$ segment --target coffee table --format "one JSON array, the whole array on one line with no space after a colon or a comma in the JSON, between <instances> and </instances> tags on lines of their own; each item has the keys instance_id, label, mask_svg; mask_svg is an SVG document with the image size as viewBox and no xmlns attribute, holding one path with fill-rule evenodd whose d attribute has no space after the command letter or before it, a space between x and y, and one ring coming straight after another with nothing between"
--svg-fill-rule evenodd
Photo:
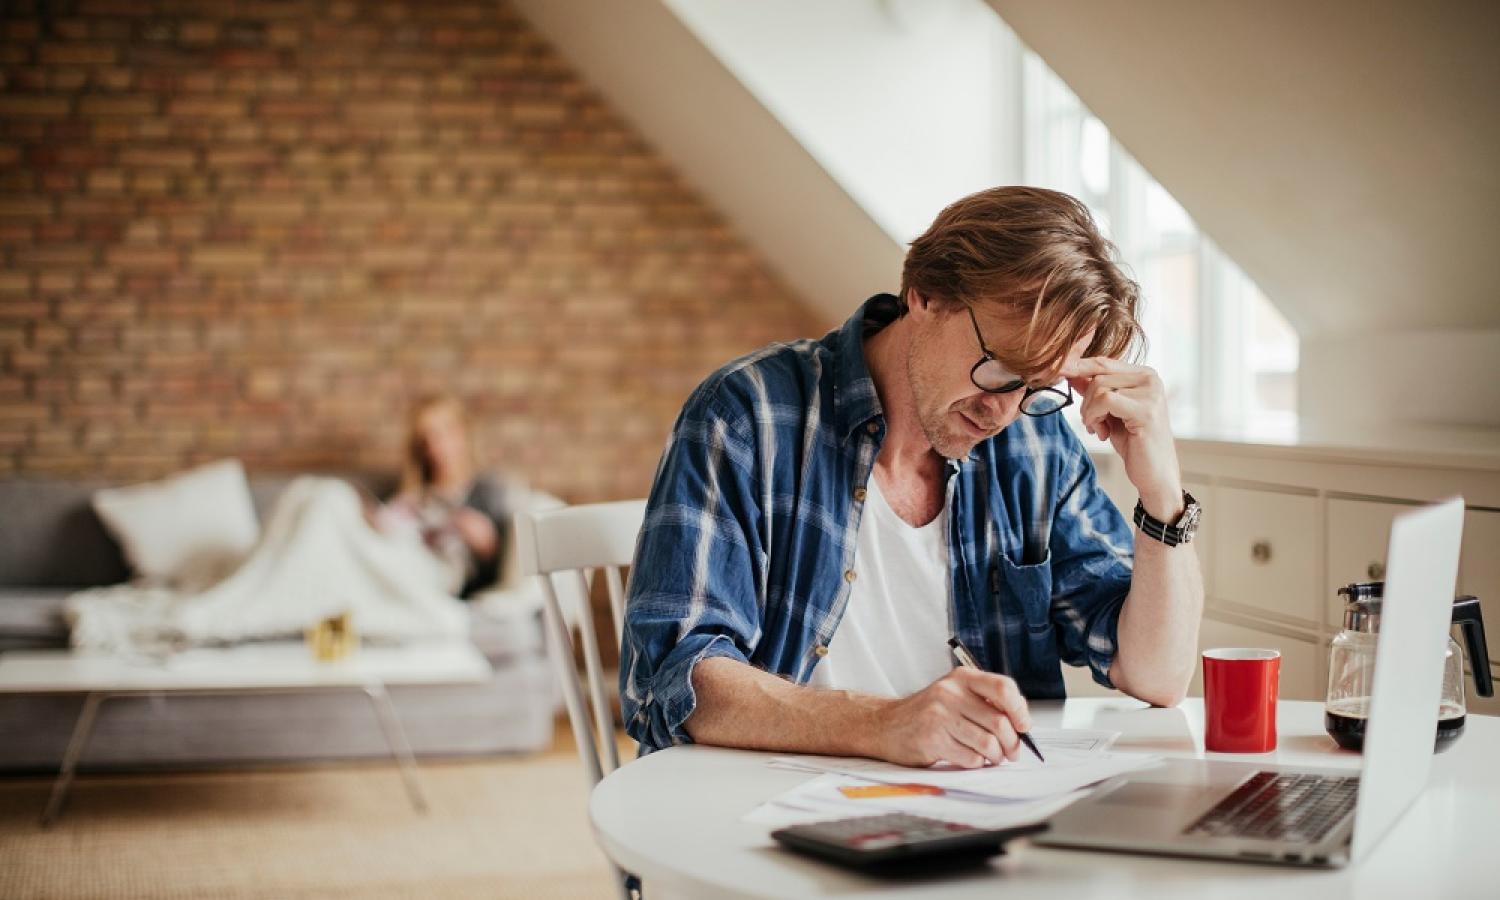
<instances>
[{"instance_id":1,"label":"coffee table","mask_svg":"<svg viewBox=\"0 0 1500 900\"><path fill-rule=\"evenodd\" d=\"M82 693L86 695L41 821L44 827L52 824L60 813L101 705L108 699L132 695L285 693L356 690L366 694L402 775L414 809L424 813L428 807L417 775L414 755L387 691L388 684L404 686L475 683L487 680L493 672L486 658L468 641L444 641L391 646L363 647L345 659L333 662L317 662L303 643L264 643L225 648L193 648L161 658L135 658L57 650L0 653L0 693Z\"/></svg>"}]
</instances>

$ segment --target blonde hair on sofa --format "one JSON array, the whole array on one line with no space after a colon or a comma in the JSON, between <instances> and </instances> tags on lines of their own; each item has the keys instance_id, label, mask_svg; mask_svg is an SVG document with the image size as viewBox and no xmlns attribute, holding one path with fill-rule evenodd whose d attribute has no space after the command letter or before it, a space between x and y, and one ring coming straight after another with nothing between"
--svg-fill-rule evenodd
<instances>
[{"instance_id":1,"label":"blonde hair on sofa","mask_svg":"<svg viewBox=\"0 0 1500 900\"><path fill-rule=\"evenodd\" d=\"M413 404L408 413L400 487L400 494L419 494L427 489L431 481L430 467L425 460L420 431L420 424L427 415L440 410L451 412L462 430L465 438L467 461L472 472L477 472L479 455L471 423L460 400L455 395L444 393L424 396Z\"/></svg>"}]
</instances>

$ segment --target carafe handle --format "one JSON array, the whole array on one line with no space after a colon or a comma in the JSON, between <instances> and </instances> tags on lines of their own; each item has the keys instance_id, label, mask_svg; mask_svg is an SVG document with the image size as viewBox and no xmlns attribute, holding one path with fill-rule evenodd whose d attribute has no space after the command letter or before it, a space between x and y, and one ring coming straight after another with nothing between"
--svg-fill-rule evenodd
<instances>
[{"instance_id":1,"label":"carafe handle","mask_svg":"<svg viewBox=\"0 0 1500 900\"><path fill-rule=\"evenodd\" d=\"M1487 698L1494 696L1493 684L1481 608L1477 597L1471 595L1457 598L1453 604L1452 624L1461 624L1477 695Z\"/></svg>"}]
</instances>

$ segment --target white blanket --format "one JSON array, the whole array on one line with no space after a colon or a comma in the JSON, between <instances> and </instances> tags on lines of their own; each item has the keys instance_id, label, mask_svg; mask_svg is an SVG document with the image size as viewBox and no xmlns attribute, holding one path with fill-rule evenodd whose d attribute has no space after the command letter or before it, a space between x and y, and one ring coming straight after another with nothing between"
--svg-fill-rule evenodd
<instances>
[{"instance_id":1,"label":"white blanket","mask_svg":"<svg viewBox=\"0 0 1500 900\"><path fill-rule=\"evenodd\" d=\"M456 574L426 549L415 535L386 535L372 529L365 520L358 494L348 484L334 479L305 477L293 481L277 502L253 551L231 575L216 584L161 586L130 584L87 590L68 597L65 608L74 648L122 652L159 653L189 645L225 643L297 635L324 617L348 612L360 637L383 641L403 641L466 635L469 621L463 603L454 597Z\"/></svg>"}]
</instances>

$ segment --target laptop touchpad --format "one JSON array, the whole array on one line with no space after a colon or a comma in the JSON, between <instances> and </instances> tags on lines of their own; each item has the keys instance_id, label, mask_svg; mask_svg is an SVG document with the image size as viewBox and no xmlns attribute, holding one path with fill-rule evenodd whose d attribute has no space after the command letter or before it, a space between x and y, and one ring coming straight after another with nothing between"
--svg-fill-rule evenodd
<instances>
[{"instance_id":1,"label":"laptop touchpad","mask_svg":"<svg viewBox=\"0 0 1500 900\"><path fill-rule=\"evenodd\" d=\"M1154 807L1160 809L1167 809L1200 802L1204 799L1204 788L1200 785L1189 785L1144 781L1130 781L1096 801L1102 803Z\"/></svg>"}]
</instances>

